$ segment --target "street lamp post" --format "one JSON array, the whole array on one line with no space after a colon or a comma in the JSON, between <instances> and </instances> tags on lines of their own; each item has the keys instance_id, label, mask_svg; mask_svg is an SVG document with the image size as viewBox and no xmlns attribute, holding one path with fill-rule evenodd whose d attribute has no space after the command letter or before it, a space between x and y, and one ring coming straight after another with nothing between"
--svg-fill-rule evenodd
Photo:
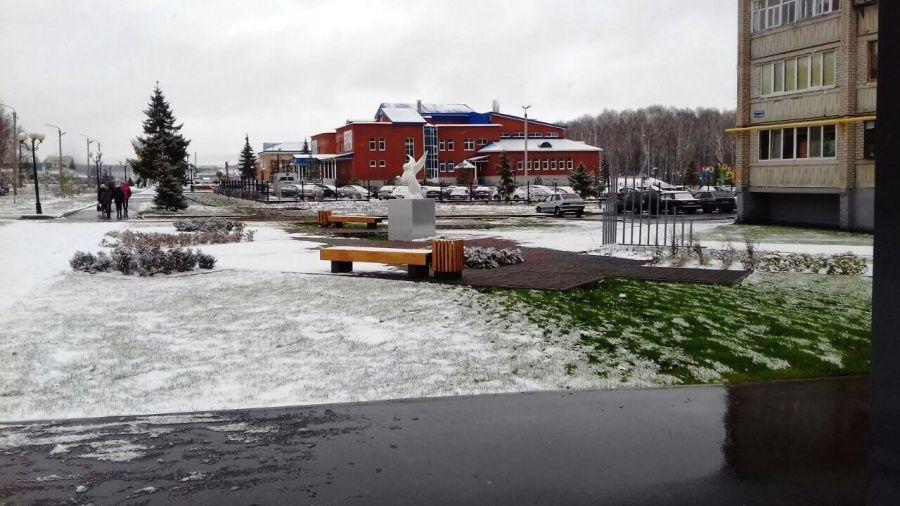
<instances>
[{"instance_id":1,"label":"street lamp post","mask_svg":"<svg viewBox=\"0 0 900 506\"><path fill-rule=\"evenodd\" d=\"M86 138L86 175L89 185L90 174L91 158L90 145L95 141L84 134L79 134Z\"/></svg>"},{"instance_id":2,"label":"street lamp post","mask_svg":"<svg viewBox=\"0 0 900 506\"><path fill-rule=\"evenodd\" d=\"M63 189L63 167L62 160L61 141L61 137L67 132L63 132L60 127L50 124L46 124L46 126L49 126L58 130L58 161L59 183L59 188L60 196L64 196Z\"/></svg>"},{"instance_id":3,"label":"street lamp post","mask_svg":"<svg viewBox=\"0 0 900 506\"><path fill-rule=\"evenodd\" d=\"M44 139L44 135L39 133L33 133L27 134L24 132L20 132L17 137L19 144L24 146L26 150L31 151L33 164L33 172L35 192L35 208L38 215L42 214L42 210L40 201L36 159L36 151ZM30 148L28 143L30 139Z\"/></svg>"},{"instance_id":4,"label":"street lamp post","mask_svg":"<svg viewBox=\"0 0 900 506\"><path fill-rule=\"evenodd\" d=\"M19 170L22 156L21 153L21 148L18 142L16 142L16 148L14 156L16 157L15 162L13 165L13 202L16 203L17 189L19 181ZM13 126L13 130L12 135L15 140L18 135L17 114L16 110L12 107L6 104L0 103L0 107L5 107L12 110Z\"/></svg>"},{"instance_id":5,"label":"street lamp post","mask_svg":"<svg viewBox=\"0 0 900 506\"><path fill-rule=\"evenodd\" d=\"M102 156L102 152L99 152L100 144L98 141L98 153L89 153L89 158L93 159L95 166L96 188L98 200L100 195L100 177L101 179L100 171Z\"/></svg>"},{"instance_id":6,"label":"street lamp post","mask_svg":"<svg viewBox=\"0 0 900 506\"><path fill-rule=\"evenodd\" d=\"M521 106L524 112L524 159L523 163L525 178L527 186L527 191L526 200L530 201L530 183L528 177L529 176L528 159L528 109L532 107L530 104L526 106Z\"/></svg>"}]
</instances>

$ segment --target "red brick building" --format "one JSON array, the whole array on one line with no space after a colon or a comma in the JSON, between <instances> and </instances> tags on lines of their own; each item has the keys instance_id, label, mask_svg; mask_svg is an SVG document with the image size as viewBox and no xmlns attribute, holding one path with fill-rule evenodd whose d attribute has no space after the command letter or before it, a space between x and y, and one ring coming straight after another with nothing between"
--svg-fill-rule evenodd
<instances>
[{"instance_id":1,"label":"red brick building","mask_svg":"<svg viewBox=\"0 0 900 506\"><path fill-rule=\"evenodd\" d=\"M533 182L539 177L544 183L566 183L570 171L582 163L591 173L599 171L603 149L566 139L566 128L559 125L528 119L528 162L524 164L525 152L525 118L495 112L479 113L464 104L427 104L417 103L381 103L372 120L350 121L332 131L317 134L311 137L311 155L295 155L295 163L302 164L317 160L334 170L322 172L335 177L332 183L345 184L353 180L375 184L390 181L401 174L407 155L419 158L427 151L425 176L428 180L455 183L460 176L459 165L467 161L476 168L470 177L485 185L497 182L497 167L501 154L505 152L518 183Z\"/></svg>"}]
</instances>

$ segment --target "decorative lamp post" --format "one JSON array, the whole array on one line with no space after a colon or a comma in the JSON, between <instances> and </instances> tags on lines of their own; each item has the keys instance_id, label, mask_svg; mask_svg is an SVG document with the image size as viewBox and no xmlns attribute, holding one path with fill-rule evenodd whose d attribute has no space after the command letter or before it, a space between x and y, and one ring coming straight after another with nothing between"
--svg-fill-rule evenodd
<instances>
[{"instance_id":1,"label":"decorative lamp post","mask_svg":"<svg viewBox=\"0 0 900 506\"><path fill-rule=\"evenodd\" d=\"M100 171L102 156L102 152L98 151L97 153L90 153L89 156L95 163L96 187L98 199L100 194L100 183L101 175ZM99 141L98 143L98 149L99 147Z\"/></svg>"},{"instance_id":2,"label":"decorative lamp post","mask_svg":"<svg viewBox=\"0 0 900 506\"><path fill-rule=\"evenodd\" d=\"M35 208L38 215L42 214L42 210L40 201L38 180L36 158L36 152L39 146L45 138L44 134L36 133L30 133L20 132L17 137L20 145L32 153L34 186L35 188Z\"/></svg>"},{"instance_id":3,"label":"decorative lamp post","mask_svg":"<svg viewBox=\"0 0 900 506\"><path fill-rule=\"evenodd\" d=\"M526 189L528 194L530 192L530 188L528 160L528 110L533 106L529 105L525 106L523 104L522 108L524 112L524 156L523 165L525 178L527 186ZM530 202L530 195L526 194L526 200Z\"/></svg>"}]
</instances>

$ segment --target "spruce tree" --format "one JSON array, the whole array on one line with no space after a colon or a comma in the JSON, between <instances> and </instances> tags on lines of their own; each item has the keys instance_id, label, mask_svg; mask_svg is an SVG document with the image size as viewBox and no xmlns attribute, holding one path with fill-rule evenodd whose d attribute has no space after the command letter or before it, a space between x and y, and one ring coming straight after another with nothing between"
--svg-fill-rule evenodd
<instances>
[{"instance_id":1,"label":"spruce tree","mask_svg":"<svg viewBox=\"0 0 900 506\"><path fill-rule=\"evenodd\" d=\"M257 159L253 150L249 142L249 136L245 134L245 144L241 152L239 162L239 167L241 178L248 179L253 178L255 174Z\"/></svg>"},{"instance_id":2,"label":"spruce tree","mask_svg":"<svg viewBox=\"0 0 900 506\"><path fill-rule=\"evenodd\" d=\"M158 208L166 210L177 211L187 208L187 203L184 198L183 193L183 188L181 180L177 178L175 172L171 167L167 159L161 152L157 152L154 156L152 166L155 173L159 175L157 181L156 194L154 198L154 203Z\"/></svg>"},{"instance_id":3,"label":"spruce tree","mask_svg":"<svg viewBox=\"0 0 900 506\"><path fill-rule=\"evenodd\" d=\"M569 176L569 184L576 193L583 198L587 198L590 194L592 189L592 180L591 176L586 169L583 163L580 163Z\"/></svg>"},{"instance_id":4,"label":"spruce tree","mask_svg":"<svg viewBox=\"0 0 900 506\"><path fill-rule=\"evenodd\" d=\"M157 181L157 194L154 200L160 208L175 210L187 208L187 206L182 194L182 187L187 165L187 148L190 142L180 132L182 125L176 123L176 119L157 82L145 113L146 118L143 122L143 136L137 138L133 144L137 156L134 162L134 171L142 179Z\"/></svg>"},{"instance_id":5,"label":"spruce tree","mask_svg":"<svg viewBox=\"0 0 900 506\"><path fill-rule=\"evenodd\" d=\"M505 152L501 152L500 158L497 167L499 179L497 186L498 197L499 196L501 200L509 200L516 187L513 177L513 173L509 162L506 156Z\"/></svg>"}]
</instances>

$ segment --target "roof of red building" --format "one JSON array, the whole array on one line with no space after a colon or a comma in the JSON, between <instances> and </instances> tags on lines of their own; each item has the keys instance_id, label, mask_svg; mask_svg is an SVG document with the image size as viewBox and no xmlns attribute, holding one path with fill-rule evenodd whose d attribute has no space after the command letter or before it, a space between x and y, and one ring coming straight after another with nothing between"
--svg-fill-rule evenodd
<instances>
[{"instance_id":1,"label":"roof of red building","mask_svg":"<svg viewBox=\"0 0 900 506\"><path fill-rule=\"evenodd\" d=\"M576 141L568 139L528 139L527 149L531 152L596 152L603 151L602 148L592 146L580 141ZM502 139L491 143L478 150L479 153L493 153L505 151L513 152L524 151L525 147L525 139Z\"/></svg>"}]
</instances>

